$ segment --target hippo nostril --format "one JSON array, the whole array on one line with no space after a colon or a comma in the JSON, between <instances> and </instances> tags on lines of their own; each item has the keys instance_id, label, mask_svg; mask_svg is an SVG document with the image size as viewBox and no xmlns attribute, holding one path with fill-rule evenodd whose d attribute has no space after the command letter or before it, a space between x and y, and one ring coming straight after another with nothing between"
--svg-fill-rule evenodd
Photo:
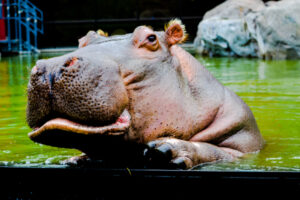
<instances>
[{"instance_id":1,"label":"hippo nostril","mask_svg":"<svg viewBox=\"0 0 300 200\"><path fill-rule=\"evenodd\" d=\"M74 57L70 59L66 62L65 61L64 67L69 67L73 65L77 62L78 58L76 57Z\"/></svg>"},{"instance_id":2,"label":"hippo nostril","mask_svg":"<svg viewBox=\"0 0 300 200\"><path fill-rule=\"evenodd\" d=\"M55 77L55 73L49 73L48 77L50 89L52 88L54 81Z\"/></svg>"}]
</instances>

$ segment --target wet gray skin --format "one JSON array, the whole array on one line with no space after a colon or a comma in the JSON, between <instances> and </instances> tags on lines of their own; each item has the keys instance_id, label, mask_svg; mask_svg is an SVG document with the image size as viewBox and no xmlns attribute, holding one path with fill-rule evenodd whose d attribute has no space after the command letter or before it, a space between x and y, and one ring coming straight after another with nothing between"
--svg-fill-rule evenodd
<instances>
[{"instance_id":1,"label":"wet gray skin","mask_svg":"<svg viewBox=\"0 0 300 200\"><path fill-rule=\"evenodd\" d=\"M28 89L27 123L34 130L28 135L33 141L54 146L79 149L87 155L80 158L71 158L69 162L77 163L85 158L106 159L114 161L135 160L133 155L141 155L151 166L164 167L189 168L202 163L223 160L231 161L241 157L246 153L259 151L264 143L251 110L236 94L226 88L211 75L193 56L177 45L185 39L184 26L177 20L171 22L164 32L156 32L149 28L144 26L137 27L133 33L122 36L103 37L91 31L79 41L79 49L71 53L58 57L38 61L32 71Z\"/></svg>"}]
</instances>

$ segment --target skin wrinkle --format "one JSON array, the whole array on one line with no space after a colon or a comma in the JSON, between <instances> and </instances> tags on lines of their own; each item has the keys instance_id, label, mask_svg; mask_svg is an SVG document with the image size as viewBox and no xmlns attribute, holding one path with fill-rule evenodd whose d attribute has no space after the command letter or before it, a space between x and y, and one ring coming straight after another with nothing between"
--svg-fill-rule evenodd
<instances>
[{"instance_id":1,"label":"skin wrinkle","mask_svg":"<svg viewBox=\"0 0 300 200\"><path fill-rule=\"evenodd\" d=\"M195 66L191 66L191 63L194 62L193 57L189 56L191 55L185 55L188 53L183 53L183 50L180 48L176 46L175 46L171 48L172 55L176 56L181 64L181 68L182 68L184 73L187 75L189 82L190 90L193 86L193 80L197 74L198 74L194 68L195 68ZM195 134L203 129L213 123L216 118L215 116L218 114L219 108L220 107L216 107L216 110L212 112L211 116L205 123L203 120L204 124L201 129L199 129L194 132L195 133L190 135L192 136L195 135ZM196 91L199 88L195 88Z\"/></svg>"},{"instance_id":2,"label":"skin wrinkle","mask_svg":"<svg viewBox=\"0 0 300 200\"><path fill-rule=\"evenodd\" d=\"M192 81L194 77L195 72L194 71L190 66L189 68L190 64L189 64L190 62L189 57L183 59L180 55L181 52L175 47L171 47L171 51L172 55L178 57L178 59L180 63L181 68L185 74L188 78L189 81ZM175 48L175 50L173 50L174 48Z\"/></svg>"}]
</instances>

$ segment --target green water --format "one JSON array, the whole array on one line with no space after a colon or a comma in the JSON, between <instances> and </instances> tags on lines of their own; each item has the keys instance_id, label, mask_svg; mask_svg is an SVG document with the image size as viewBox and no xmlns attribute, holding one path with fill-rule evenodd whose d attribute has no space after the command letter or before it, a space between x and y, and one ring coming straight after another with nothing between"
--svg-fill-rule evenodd
<instances>
[{"instance_id":1,"label":"green water","mask_svg":"<svg viewBox=\"0 0 300 200\"><path fill-rule=\"evenodd\" d=\"M220 163L198 167L197 170L250 170L283 171L300 171L300 61L263 61L255 59L213 58L202 58L198 57L199 61L205 65L214 75L220 81L239 95L251 108L255 116L262 134L266 141L266 146L260 153L250 154L245 158L232 163ZM27 133L31 131L27 125L25 120L26 100L26 87L30 71L36 60L45 57L50 57L56 55L41 55L37 56L21 56L1 58L0 63L0 165L35 166L55 166L65 159L81 153L75 150L56 148L33 143L27 136Z\"/></svg>"},{"instance_id":2,"label":"green water","mask_svg":"<svg viewBox=\"0 0 300 200\"><path fill-rule=\"evenodd\" d=\"M26 89L30 72L32 67L37 60L38 59L52 56L50 55L42 55L38 56L26 56L2 57L0 61L0 165L27 165L31 166L42 165L57 164L62 160L80 154L80 152L75 150L56 148L34 143L29 139L27 135L31 130L26 123Z\"/></svg>"}]
</instances>

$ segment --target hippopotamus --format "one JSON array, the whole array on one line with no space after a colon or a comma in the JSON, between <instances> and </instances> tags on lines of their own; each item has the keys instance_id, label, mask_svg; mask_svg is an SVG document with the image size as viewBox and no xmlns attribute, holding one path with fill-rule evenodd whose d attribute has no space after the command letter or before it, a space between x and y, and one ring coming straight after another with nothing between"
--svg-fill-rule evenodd
<instances>
[{"instance_id":1,"label":"hippopotamus","mask_svg":"<svg viewBox=\"0 0 300 200\"><path fill-rule=\"evenodd\" d=\"M36 142L52 146L77 149L84 153L82 157L72 158L70 162L79 162L80 158L94 160L126 161L136 162L135 156L141 156L148 166L180 168L187 169L209 162L220 161L232 161L240 158L247 153L259 151L264 146L264 142L253 114L250 109L240 97L220 83L212 74L189 53L178 45L186 40L187 35L184 26L180 20L172 20L165 27L165 31L155 31L149 26L139 26L130 34L107 37L92 31L79 40L79 48L72 52L53 58L38 60L32 69L28 86L27 123L34 130L28 134L30 139Z\"/></svg>"}]
</instances>

